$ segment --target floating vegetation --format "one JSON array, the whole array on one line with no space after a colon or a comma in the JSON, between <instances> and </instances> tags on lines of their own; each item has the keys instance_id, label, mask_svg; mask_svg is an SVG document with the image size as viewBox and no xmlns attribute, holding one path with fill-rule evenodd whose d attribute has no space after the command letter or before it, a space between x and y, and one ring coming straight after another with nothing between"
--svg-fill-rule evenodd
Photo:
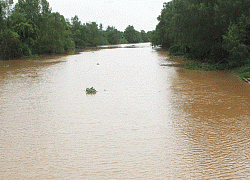
<instances>
[{"instance_id":1,"label":"floating vegetation","mask_svg":"<svg viewBox=\"0 0 250 180\"><path fill-rule=\"evenodd\" d=\"M9 67L9 64L5 64L2 66L6 67Z\"/></svg>"},{"instance_id":2,"label":"floating vegetation","mask_svg":"<svg viewBox=\"0 0 250 180\"><path fill-rule=\"evenodd\" d=\"M92 87L90 88L86 88L86 93L89 94L96 94L97 91Z\"/></svg>"},{"instance_id":3,"label":"floating vegetation","mask_svg":"<svg viewBox=\"0 0 250 180\"><path fill-rule=\"evenodd\" d=\"M134 45L128 45L130 46L125 46L125 48L138 48Z\"/></svg>"}]
</instances>

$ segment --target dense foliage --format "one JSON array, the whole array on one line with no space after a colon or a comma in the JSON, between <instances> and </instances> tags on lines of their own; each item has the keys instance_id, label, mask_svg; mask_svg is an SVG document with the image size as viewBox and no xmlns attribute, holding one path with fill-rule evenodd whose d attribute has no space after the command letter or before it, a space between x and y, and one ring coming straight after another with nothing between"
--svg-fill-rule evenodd
<instances>
[{"instance_id":1,"label":"dense foliage","mask_svg":"<svg viewBox=\"0 0 250 180\"><path fill-rule=\"evenodd\" d=\"M159 22L152 38L152 43L155 45L160 45L166 48L168 48L171 53L178 53L185 54L192 58L203 62L212 63L222 63L227 64L231 67L241 66L249 63L250 59L250 4L249 0L173 0L164 4L161 14L158 18Z\"/></svg>"},{"instance_id":2,"label":"dense foliage","mask_svg":"<svg viewBox=\"0 0 250 180\"><path fill-rule=\"evenodd\" d=\"M119 31L113 27L108 26L106 30L103 29L102 24L98 25L96 22L88 23L81 23L78 18L78 16L73 17L70 21L65 19L64 16L57 12L53 12L46 0L20 0L14 5L12 0L0 0L0 59L12 59L38 54L52 54L65 52L75 48L84 48L88 46L93 46L111 44L129 43L146 42L150 41L152 33L143 31L139 32L135 30L133 26L128 26L124 32Z\"/></svg>"}]
</instances>

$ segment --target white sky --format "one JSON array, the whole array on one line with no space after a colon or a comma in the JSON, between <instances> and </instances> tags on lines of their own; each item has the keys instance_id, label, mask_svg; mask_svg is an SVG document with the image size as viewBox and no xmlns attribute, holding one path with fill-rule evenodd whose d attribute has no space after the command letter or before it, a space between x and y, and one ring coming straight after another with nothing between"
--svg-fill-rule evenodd
<instances>
[{"instance_id":1,"label":"white sky","mask_svg":"<svg viewBox=\"0 0 250 180\"><path fill-rule=\"evenodd\" d=\"M53 12L58 12L66 18L70 19L76 15L77 15L82 23L91 22L102 23L105 30L108 25L113 26L119 30L123 32L128 25L133 25L135 29L139 31L142 30L149 31L154 30L158 23L157 18L160 14L163 7L163 3L171 0L46 0L48 1ZM15 4L19 0L14 0Z\"/></svg>"}]
</instances>

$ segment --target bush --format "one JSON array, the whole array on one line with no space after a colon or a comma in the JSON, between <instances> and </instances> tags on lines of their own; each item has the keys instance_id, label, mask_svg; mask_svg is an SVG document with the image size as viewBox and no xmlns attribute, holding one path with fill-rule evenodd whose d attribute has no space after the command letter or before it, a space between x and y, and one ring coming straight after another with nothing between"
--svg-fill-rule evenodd
<instances>
[{"instance_id":1,"label":"bush","mask_svg":"<svg viewBox=\"0 0 250 180\"><path fill-rule=\"evenodd\" d=\"M241 73L250 72L250 64L236 69L235 70L235 71Z\"/></svg>"}]
</instances>

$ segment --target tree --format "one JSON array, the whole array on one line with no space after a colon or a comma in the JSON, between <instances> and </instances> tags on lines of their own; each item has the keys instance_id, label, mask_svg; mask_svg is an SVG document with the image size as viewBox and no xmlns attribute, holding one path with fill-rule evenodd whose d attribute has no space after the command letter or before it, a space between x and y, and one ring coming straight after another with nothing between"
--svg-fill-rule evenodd
<instances>
[{"instance_id":1,"label":"tree","mask_svg":"<svg viewBox=\"0 0 250 180\"><path fill-rule=\"evenodd\" d=\"M70 28L72 33L72 37L75 44L76 48L85 48L87 45L87 38L85 32L86 34L86 27L82 25L81 20L80 22L78 16L73 16L75 17L71 18L71 24Z\"/></svg>"},{"instance_id":2,"label":"tree","mask_svg":"<svg viewBox=\"0 0 250 180\"><path fill-rule=\"evenodd\" d=\"M149 39L146 32L143 30L141 30L140 34L141 32L141 38L143 42L148 42L149 40Z\"/></svg>"},{"instance_id":3,"label":"tree","mask_svg":"<svg viewBox=\"0 0 250 180\"><path fill-rule=\"evenodd\" d=\"M40 33L38 41L37 46L36 52L39 54L48 53L61 53L69 49L74 48L74 43L70 36L68 31L67 28L67 24L64 17L58 13L50 13L47 17L43 17L41 22L43 25L40 29Z\"/></svg>"},{"instance_id":4,"label":"tree","mask_svg":"<svg viewBox=\"0 0 250 180\"><path fill-rule=\"evenodd\" d=\"M148 31L147 33L148 41L151 42L153 34L154 31Z\"/></svg>"},{"instance_id":5,"label":"tree","mask_svg":"<svg viewBox=\"0 0 250 180\"><path fill-rule=\"evenodd\" d=\"M228 51L229 52L229 56L227 60L227 63L231 66L235 67L236 66L241 66L247 63L249 63L250 51L250 17L247 17L243 15L242 16L237 24L231 24L229 27L227 34L223 36L224 41L223 44L224 49Z\"/></svg>"},{"instance_id":6,"label":"tree","mask_svg":"<svg viewBox=\"0 0 250 180\"><path fill-rule=\"evenodd\" d=\"M38 37L39 33L39 29L38 28L33 22L29 20L28 22L21 22L13 27L13 28L17 34L18 33L20 41L22 42L23 48L23 54L27 56L32 54L33 49L36 44Z\"/></svg>"},{"instance_id":7,"label":"tree","mask_svg":"<svg viewBox=\"0 0 250 180\"><path fill-rule=\"evenodd\" d=\"M108 26L106 31L107 39L110 45L111 44L117 44L121 43L122 36L121 32L120 32L116 29L114 28L116 27L112 27Z\"/></svg>"},{"instance_id":8,"label":"tree","mask_svg":"<svg viewBox=\"0 0 250 180\"><path fill-rule=\"evenodd\" d=\"M170 48L171 46L174 42L174 36L170 33L174 32L171 29L173 28L172 24L171 24L173 16L173 8L174 6L172 1L171 1L167 3L164 3L163 8L161 12L161 15L157 17L157 19L159 22L156 27L156 29L153 33L153 35L151 39L152 44L155 45L160 45L165 48Z\"/></svg>"},{"instance_id":9,"label":"tree","mask_svg":"<svg viewBox=\"0 0 250 180\"><path fill-rule=\"evenodd\" d=\"M9 60L9 59L18 58L22 56L22 47L21 43L19 39L19 35L18 34L14 32L9 29L7 29L2 32L0 32L0 59Z\"/></svg>"},{"instance_id":10,"label":"tree","mask_svg":"<svg viewBox=\"0 0 250 180\"><path fill-rule=\"evenodd\" d=\"M136 31L133 26L129 25L125 30L124 32L124 36L129 43L138 43L142 41L141 37L140 32Z\"/></svg>"},{"instance_id":11,"label":"tree","mask_svg":"<svg viewBox=\"0 0 250 180\"><path fill-rule=\"evenodd\" d=\"M101 23L99 26L99 30L102 31L103 31L103 25Z\"/></svg>"},{"instance_id":12,"label":"tree","mask_svg":"<svg viewBox=\"0 0 250 180\"><path fill-rule=\"evenodd\" d=\"M39 26L39 22L40 22L42 16L44 16L49 13L51 13L51 9L49 7L49 3L45 0L18 0L18 3L17 3L15 8L28 20L30 20L34 22L35 24Z\"/></svg>"},{"instance_id":13,"label":"tree","mask_svg":"<svg viewBox=\"0 0 250 180\"><path fill-rule=\"evenodd\" d=\"M191 57L201 61L211 62L215 63L228 62L226 59L230 53L233 48L231 47L233 39L232 31L233 32L237 33L236 27L242 15L249 17L250 4L248 0L227 0L229 1L219 0L173 0L164 4L161 14L158 18L159 23L158 24L151 40L153 45L160 45L169 49L170 52L175 53L183 52L187 54ZM238 47L242 50L243 46ZM234 24L236 25L229 25Z\"/></svg>"},{"instance_id":14,"label":"tree","mask_svg":"<svg viewBox=\"0 0 250 180\"><path fill-rule=\"evenodd\" d=\"M13 5L13 0L0 0L0 31L3 31L7 26L6 21L9 16L10 16L11 9L12 3Z\"/></svg>"},{"instance_id":15,"label":"tree","mask_svg":"<svg viewBox=\"0 0 250 180\"><path fill-rule=\"evenodd\" d=\"M127 43L127 41L124 37L124 33L119 31L113 27L108 27L107 31L103 30L102 24L99 25L95 22L83 24L79 20L78 16L73 17L70 22L57 12L52 13L47 0L18 0L13 9L12 8L13 0L0 0L0 58L3 59L19 58L17 57L28 56L34 54L47 54L62 53L75 48L84 48L87 46L94 46L106 44L110 44ZM141 42L141 33L132 29L133 42ZM146 33L142 31L145 37Z\"/></svg>"}]
</instances>

